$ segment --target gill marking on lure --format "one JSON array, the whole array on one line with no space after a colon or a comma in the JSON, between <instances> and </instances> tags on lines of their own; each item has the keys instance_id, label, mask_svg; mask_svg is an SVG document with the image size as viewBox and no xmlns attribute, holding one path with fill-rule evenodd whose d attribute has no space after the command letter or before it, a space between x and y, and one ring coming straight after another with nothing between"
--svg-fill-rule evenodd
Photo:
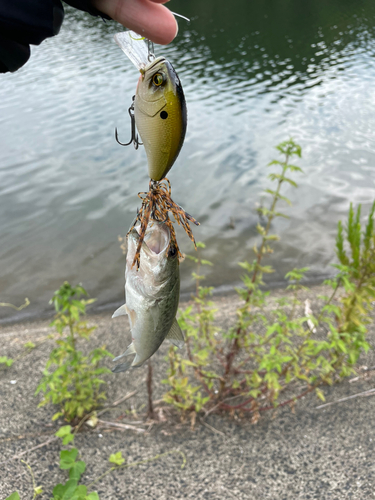
<instances>
[{"instance_id":1,"label":"gill marking on lure","mask_svg":"<svg viewBox=\"0 0 375 500\"><path fill-rule=\"evenodd\" d=\"M115 136L117 143L123 146L127 146L133 143L135 149L137 150L139 146L144 144L139 141L138 133L137 135L134 113L134 104L135 96L133 96L132 101L132 103L128 110L129 116L130 114L131 124L131 138L129 142L127 143L122 143L119 141L118 136L117 128L116 126L115 132Z\"/></svg>"}]
</instances>

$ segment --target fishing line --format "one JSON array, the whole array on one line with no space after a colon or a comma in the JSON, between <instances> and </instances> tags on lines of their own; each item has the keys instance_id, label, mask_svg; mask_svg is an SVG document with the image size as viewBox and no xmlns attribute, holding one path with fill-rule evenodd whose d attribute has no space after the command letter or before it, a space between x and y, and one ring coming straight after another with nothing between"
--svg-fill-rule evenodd
<instances>
[{"instance_id":1,"label":"fishing line","mask_svg":"<svg viewBox=\"0 0 375 500\"><path fill-rule=\"evenodd\" d=\"M175 17L179 17L189 22L190 22L190 19L185 16L182 15L174 12L172 10L171 12Z\"/></svg>"}]
</instances>

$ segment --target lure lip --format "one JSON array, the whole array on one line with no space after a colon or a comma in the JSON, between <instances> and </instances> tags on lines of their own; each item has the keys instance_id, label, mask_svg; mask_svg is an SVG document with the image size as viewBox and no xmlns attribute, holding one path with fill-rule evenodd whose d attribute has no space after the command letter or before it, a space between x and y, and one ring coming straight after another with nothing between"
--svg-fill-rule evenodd
<instances>
[{"instance_id":1,"label":"lure lip","mask_svg":"<svg viewBox=\"0 0 375 500\"><path fill-rule=\"evenodd\" d=\"M150 54L148 46L145 41L146 39L133 31L129 30L130 31L119 32L114 35L114 39L117 44L135 66L138 70L142 72L150 62L149 57Z\"/></svg>"}]
</instances>

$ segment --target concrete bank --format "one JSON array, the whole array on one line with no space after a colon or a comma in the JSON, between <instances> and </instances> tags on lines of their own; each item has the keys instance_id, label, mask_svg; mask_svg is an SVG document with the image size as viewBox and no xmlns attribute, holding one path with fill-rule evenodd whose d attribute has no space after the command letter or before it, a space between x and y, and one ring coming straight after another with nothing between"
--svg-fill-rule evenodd
<instances>
[{"instance_id":1,"label":"concrete bank","mask_svg":"<svg viewBox=\"0 0 375 500\"><path fill-rule=\"evenodd\" d=\"M128 373L108 376L108 402L114 401L137 388L139 393L103 416L103 420L131 424L147 430L143 433L101 427L79 434L75 442L88 466L81 482L87 485L107 469L109 455L118 451L130 462L141 460L172 450L180 450L186 455L187 465L181 470L181 457L174 454L137 467L115 471L95 485L101 500L180 499L270 499L274 500L319 499L375 499L375 434L373 420L375 409L375 397L359 397L321 409L315 409L321 403L313 394L298 402L294 414L287 408L280 409L275 419L272 412L264 414L256 427L248 421L210 415L205 425L198 423L194 429L173 419L148 427L141 422L147 395L142 381L146 375L146 367ZM50 422L55 409L50 407L36 408L40 397L33 397L54 340L43 340L51 331L46 320L5 326L0 329L0 354L15 358L23 352L26 341L44 342L9 368L0 371L0 499L5 499L11 492L18 490L22 500L32 499L31 479L27 467L12 457L47 441L59 427L59 422ZM44 493L37 499L46 500L51 498L53 485L65 481L66 474L58 468L60 444L56 441L22 456L33 469L37 485L43 485ZM98 327L92 338L92 346L106 345L113 354L121 354L129 342L127 318L110 319L110 314L90 316L89 321ZM374 388L375 371L355 382L346 381L339 385L325 389L327 403ZM162 382L167 344L153 357L155 398L160 398L164 388ZM222 297L217 300L221 322L228 324L234 318L237 297ZM368 366L375 365L374 353L370 351L359 363ZM315 288L307 294L313 299L323 290ZM373 330L370 334L370 343L374 344L375 335Z\"/></svg>"}]
</instances>

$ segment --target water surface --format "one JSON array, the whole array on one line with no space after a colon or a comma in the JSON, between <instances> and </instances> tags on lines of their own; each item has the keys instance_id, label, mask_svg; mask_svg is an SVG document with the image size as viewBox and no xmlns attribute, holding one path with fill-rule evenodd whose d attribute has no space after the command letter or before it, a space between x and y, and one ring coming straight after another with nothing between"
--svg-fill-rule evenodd
<instances>
[{"instance_id":1,"label":"water surface","mask_svg":"<svg viewBox=\"0 0 375 500\"><path fill-rule=\"evenodd\" d=\"M180 34L169 48L156 47L157 55L164 54L172 61L183 83L188 109L188 128L184 146L169 176L173 186L173 198L203 223L193 231L207 246L206 257L216 264L207 270L207 283L223 288L237 284L242 273L236 262L252 258L251 249L256 240L257 204L268 202L262 191L268 185L266 164L278 155L273 146L292 136L303 148L303 159L298 163L305 171L296 178L300 188L287 187L285 193L294 204L286 210L291 218L277 221L272 229L282 237L269 261L277 270L269 279L278 284L292 266L309 266L312 281L332 273L336 222L345 216L350 202L362 203L365 214L375 196L375 4L369 0L270 0L262 2L211 0L171 1L170 8L191 18L191 23L179 20ZM125 234L139 205L137 193L148 188L145 151L119 147L113 136L117 125L121 139L127 142L130 129L127 112L139 75L112 39L119 27L68 8L61 34L33 48L31 60L19 72L0 76L0 242L0 300L20 304L27 295L32 303L20 316L37 315L48 308L48 299L63 281L82 282L100 306L119 302L123 296L125 262L117 237ZM183 293L191 290L191 264L185 261L181 268ZM191 252L191 242L180 232L179 242L184 252ZM14 317L14 311L1 308L0 318Z\"/></svg>"}]
</instances>

